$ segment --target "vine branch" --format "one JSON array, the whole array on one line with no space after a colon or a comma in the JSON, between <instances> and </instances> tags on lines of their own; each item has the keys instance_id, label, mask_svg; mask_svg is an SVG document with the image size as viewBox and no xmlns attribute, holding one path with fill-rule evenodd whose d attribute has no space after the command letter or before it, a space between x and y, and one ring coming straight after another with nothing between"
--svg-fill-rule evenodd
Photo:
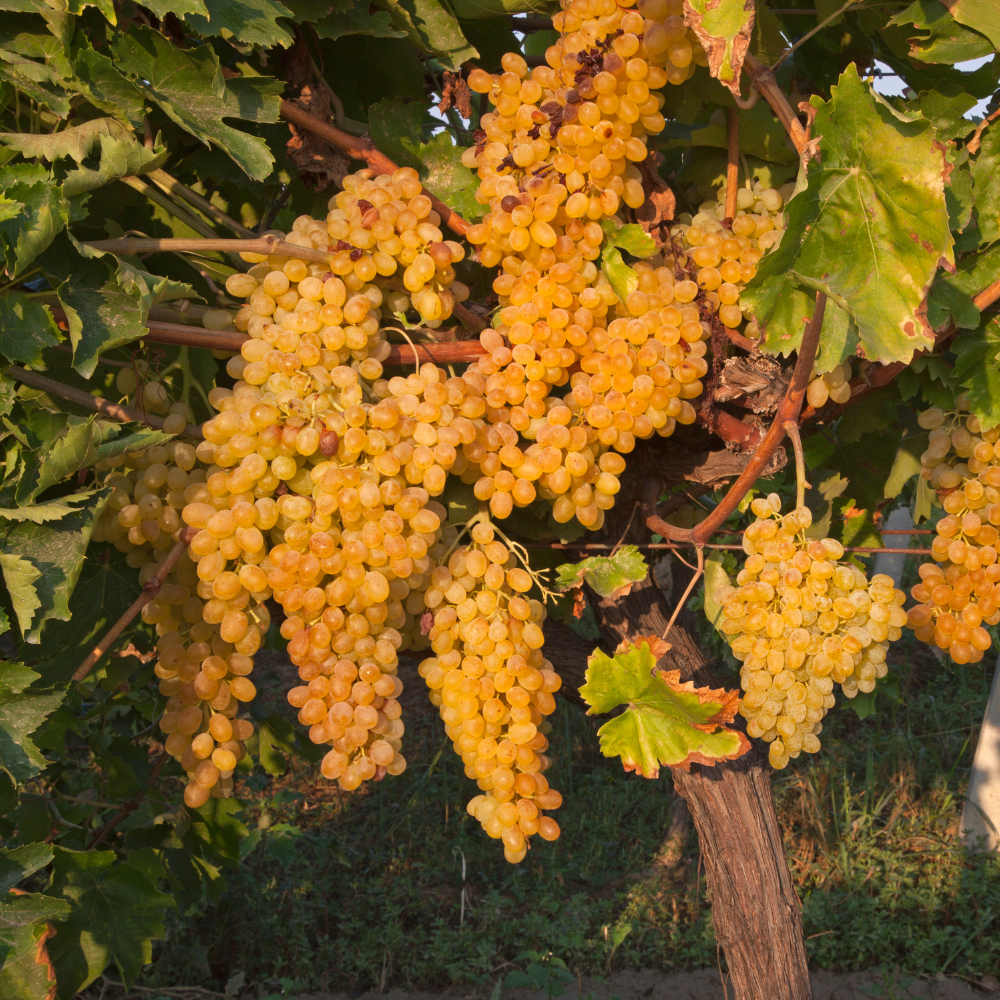
<instances>
[{"instance_id":1,"label":"vine branch","mask_svg":"<svg viewBox=\"0 0 1000 1000\"><path fill-rule=\"evenodd\" d=\"M15 366L9 366L3 373L31 387L77 404L124 423L141 423L158 430L163 428L163 419L152 414L143 414L131 407L111 402L83 391L75 389L31 371ZM203 434L198 425L188 425L182 435L202 440Z\"/></svg>"},{"instance_id":2,"label":"vine branch","mask_svg":"<svg viewBox=\"0 0 1000 1000\"><path fill-rule=\"evenodd\" d=\"M85 678L118 638L127 626L158 593L167 577L198 531L187 525L179 531L179 539L160 564L155 574L144 584L142 592L93 649L72 676L73 682L79 683Z\"/></svg>"},{"instance_id":3,"label":"vine branch","mask_svg":"<svg viewBox=\"0 0 1000 1000\"><path fill-rule=\"evenodd\" d=\"M160 187L177 197L181 198L197 208L216 222L234 232L237 236L251 238L255 237L255 233L232 218L209 201L161 169L156 169L145 175Z\"/></svg>"},{"instance_id":4,"label":"vine branch","mask_svg":"<svg viewBox=\"0 0 1000 1000\"><path fill-rule=\"evenodd\" d=\"M720 502L705 519L692 529L681 529L667 523L656 512L655 504L662 486L656 479L648 481L642 497L647 526L671 541L688 543L700 548L737 507L767 465L786 435L786 422L798 421L816 354L826 305L826 295L817 292L816 306L812 317L806 326L791 380L784 396L778 406L773 422L744 470Z\"/></svg>"},{"instance_id":5,"label":"vine branch","mask_svg":"<svg viewBox=\"0 0 1000 1000\"><path fill-rule=\"evenodd\" d=\"M778 85L772 68L763 66L752 54L747 53L744 60L744 67L747 71L752 83L769 104L781 122L800 156L807 150L808 138L804 127L796 115L784 93Z\"/></svg>"}]
</instances>

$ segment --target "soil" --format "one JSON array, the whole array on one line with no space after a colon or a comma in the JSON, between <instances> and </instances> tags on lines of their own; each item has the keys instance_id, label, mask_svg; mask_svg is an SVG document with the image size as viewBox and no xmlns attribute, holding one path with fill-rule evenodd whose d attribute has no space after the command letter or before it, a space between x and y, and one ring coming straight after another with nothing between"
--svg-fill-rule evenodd
<instances>
[{"instance_id":1,"label":"soil","mask_svg":"<svg viewBox=\"0 0 1000 1000\"><path fill-rule=\"evenodd\" d=\"M812 972L813 1000L902 1000L912 998L924 1000L989 1000L1000 997L1000 984L994 976L984 976L981 983L940 975L935 979L917 978L875 970L853 973ZM704 969L694 972L666 973L655 970L626 971L613 973L603 979L585 979L567 988L561 1000L733 1000L732 988L725 990L719 969ZM484 987L473 989L458 986L442 993L409 993L395 989L382 993L367 993L353 998L344 993L302 994L296 1000L490 1000L489 990ZM503 1000L549 1000L545 992L523 989L504 990Z\"/></svg>"}]
</instances>

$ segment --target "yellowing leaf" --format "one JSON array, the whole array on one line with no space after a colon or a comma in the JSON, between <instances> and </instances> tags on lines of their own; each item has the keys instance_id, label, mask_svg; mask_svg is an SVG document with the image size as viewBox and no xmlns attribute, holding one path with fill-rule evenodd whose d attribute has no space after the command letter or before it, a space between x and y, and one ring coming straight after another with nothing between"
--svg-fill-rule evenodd
<instances>
[{"instance_id":1,"label":"yellowing leaf","mask_svg":"<svg viewBox=\"0 0 1000 1000\"><path fill-rule=\"evenodd\" d=\"M645 580L648 570L644 559L635 545L626 545L618 549L613 555L590 557L574 564L562 564L557 569L557 586L564 591L579 587L586 581L601 597L612 598L628 594L633 584Z\"/></svg>"},{"instance_id":2,"label":"yellowing leaf","mask_svg":"<svg viewBox=\"0 0 1000 1000\"><path fill-rule=\"evenodd\" d=\"M751 744L742 732L729 728L738 708L738 692L696 687L692 682L681 683L679 671L660 671L655 669L657 657L645 636L638 645L629 644L612 657L598 649L590 658L586 675L587 681L579 691L594 713L607 713L623 704L627 706L623 712L603 725L598 732L603 755L621 757L624 768L650 778L656 778L662 765L688 770L693 762L712 766L719 760L734 759L749 751Z\"/></svg>"}]
</instances>

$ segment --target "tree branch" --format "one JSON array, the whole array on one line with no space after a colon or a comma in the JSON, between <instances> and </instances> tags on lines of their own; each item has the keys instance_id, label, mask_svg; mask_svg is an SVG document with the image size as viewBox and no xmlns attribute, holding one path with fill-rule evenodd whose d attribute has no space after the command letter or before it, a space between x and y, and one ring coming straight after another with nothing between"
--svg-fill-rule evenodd
<instances>
[{"instance_id":1,"label":"tree branch","mask_svg":"<svg viewBox=\"0 0 1000 1000\"><path fill-rule=\"evenodd\" d=\"M379 174L392 174L398 169L397 165L375 147L374 143L367 137L354 137L308 113L296 105L286 100L281 102L280 113L285 119L312 132L349 155L353 159L365 161L373 171ZM431 200L433 208L440 216L443 222L458 235L464 236L472 226L428 190L422 192Z\"/></svg>"},{"instance_id":2,"label":"tree branch","mask_svg":"<svg viewBox=\"0 0 1000 1000\"><path fill-rule=\"evenodd\" d=\"M180 531L178 540L160 564L155 575L144 584L143 591L94 648L72 676L72 680L77 683L82 681L118 638L127 626L156 595L197 532L197 530L185 525Z\"/></svg>"},{"instance_id":3,"label":"tree branch","mask_svg":"<svg viewBox=\"0 0 1000 1000\"><path fill-rule=\"evenodd\" d=\"M155 429L163 429L163 418L149 414L143 414L131 407L113 403L100 397L93 396L83 391L72 388L28 370L15 366L9 366L4 373L26 385L82 406L124 423L143 423ZM188 425L182 435L202 440L203 436L200 426Z\"/></svg>"},{"instance_id":4,"label":"tree branch","mask_svg":"<svg viewBox=\"0 0 1000 1000\"><path fill-rule=\"evenodd\" d=\"M721 501L705 519L693 529L681 529L667 523L656 514L655 504L663 485L657 480L650 480L643 492L643 510L647 526L671 541L684 542L698 546L704 544L736 508L765 468L786 435L785 422L798 421L816 354L826 301L826 296L818 292L814 313L805 329L791 381L785 394L778 406L773 422L742 473Z\"/></svg>"}]
</instances>

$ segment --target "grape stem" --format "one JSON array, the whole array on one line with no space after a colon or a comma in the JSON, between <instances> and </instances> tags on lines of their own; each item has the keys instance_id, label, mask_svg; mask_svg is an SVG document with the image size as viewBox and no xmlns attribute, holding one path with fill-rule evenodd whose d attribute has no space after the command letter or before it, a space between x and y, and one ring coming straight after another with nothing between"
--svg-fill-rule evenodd
<instances>
[{"instance_id":1,"label":"grape stem","mask_svg":"<svg viewBox=\"0 0 1000 1000\"><path fill-rule=\"evenodd\" d=\"M656 479L647 480L643 492L643 504L647 527L671 541L688 543L700 548L720 528L746 495L766 467L785 437L787 421L798 422L819 343L819 336L825 311L826 297L824 293L817 293L815 309L804 331L792 377L785 394L778 406L772 423L744 470L725 496L706 518L692 529L681 529L667 523L656 512L656 501L663 489L663 483Z\"/></svg>"},{"instance_id":2,"label":"grape stem","mask_svg":"<svg viewBox=\"0 0 1000 1000\"><path fill-rule=\"evenodd\" d=\"M812 488L806 480L806 471L804 455L798 422L794 420L786 420L784 426L785 431L792 442L796 465L796 508L804 505L806 488Z\"/></svg>"},{"instance_id":3,"label":"grape stem","mask_svg":"<svg viewBox=\"0 0 1000 1000\"><path fill-rule=\"evenodd\" d=\"M736 109L730 107L727 111L727 137L728 147L727 184L725 210L725 220L731 226L737 210L737 194L739 167L739 134L738 115Z\"/></svg>"},{"instance_id":4,"label":"grape stem","mask_svg":"<svg viewBox=\"0 0 1000 1000\"><path fill-rule=\"evenodd\" d=\"M164 558L156 572L143 586L143 591L94 648L71 677L76 684L82 681L118 638L127 626L158 593L167 577L198 531L186 525L180 532L179 539Z\"/></svg>"},{"instance_id":5,"label":"grape stem","mask_svg":"<svg viewBox=\"0 0 1000 1000\"><path fill-rule=\"evenodd\" d=\"M163 418L148 414L141 414L131 407L113 403L100 397L93 396L86 392L72 388L28 370L15 366L10 366L5 370L5 374L31 387L74 403L124 423L143 423L155 429L163 429ZM198 425L188 425L183 432L183 436L202 439L204 435Z\"/></svg>"}]
</instances>

